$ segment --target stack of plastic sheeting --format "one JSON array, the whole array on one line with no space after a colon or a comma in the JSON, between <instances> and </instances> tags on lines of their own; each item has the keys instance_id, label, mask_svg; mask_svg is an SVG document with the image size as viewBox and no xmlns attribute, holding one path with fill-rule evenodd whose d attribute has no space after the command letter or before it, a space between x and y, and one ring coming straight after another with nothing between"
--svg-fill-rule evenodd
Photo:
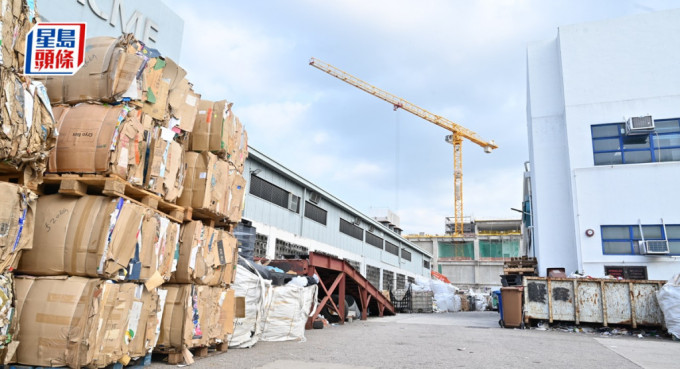
<instances>
[{"instance_id":1,"label":"stack of plastic sheeting","mask_svg":"<svg viewBox=\"0 0 680 369\"><path fill-rule=\"evenodd\" d=\"M232 286L235 292L235 297L245 297L245 317L241 318L235 318L234 323L234 333L228 338L229 348L249 348L259 341L263 330L263 324L262 319L272 294L271 289L271 281L262 278L254 268L246 268L239 263L237 267L235 280Z\"/></svg>"},{"instance_id":2,"label":"stack of plastic sheeting","mask_svg":"<svg viewBox=\"0 0 680 369\"><path fill-rule=\"evenodd\" d=\"M318 304L318 285L314 285L303 287L289 284L284 286L277 286L272 289L271 299L265 309L261 339L263 341L283 341L296 340L304 342L306 340L304 334L306 322L311 315L316 311Z\"/></svg>"}]
</instances>

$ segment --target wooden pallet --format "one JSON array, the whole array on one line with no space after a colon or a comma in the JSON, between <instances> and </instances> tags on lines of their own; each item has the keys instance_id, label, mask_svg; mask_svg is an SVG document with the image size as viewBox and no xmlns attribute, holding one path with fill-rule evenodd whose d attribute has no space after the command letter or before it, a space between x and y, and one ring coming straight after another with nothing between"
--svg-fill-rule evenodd
<instances>
[{"instance_id":1,"label":"wooden pallet","mask_svg":"<svg viewBox=\"0 0 680 369\"><path fill-rule=\"evenodd\" d=\"M185 210L184 219L187 220L203 221L206 224L212 227L224 228L232 232L235 225L235 223L231 222L224 216L216 213L209 210L203 209L195 209L188 206Z\"/></svg>"},{"instance_id":2,"label":"wooden pallet","mask_svg":"<svg viewBox=\"0 0 680 369\"><path fill-rule=\"evenodd\" d=\"M167 364L173 365L188 364L193 363L193 359L207 357L226 352L228 348L228 344L225 342L218 343L208 346L204 346L188 348L189 354L186 354L183 349L167 348L156 349L155 354L160 355L163 362L167 360Z\"/></svg>"},{"instance_id":3,"label":"wooden pallet","mask_svg":"<svg viewBox=\"0 0 680 369\"><path fill-rule=\"evenodd\" d=\"M138 204L144 205L166 215L169 218L179 223L183 222L185 211L184 207L165 201L163 198L149 191L134 186L120 177L112 175L84 174L46 174L43 179L42 192L46 194L53 193L57 193L74 196L83 196L89 194L102 194L107 196L122 197Z\"/></svg>"}]
</instances>

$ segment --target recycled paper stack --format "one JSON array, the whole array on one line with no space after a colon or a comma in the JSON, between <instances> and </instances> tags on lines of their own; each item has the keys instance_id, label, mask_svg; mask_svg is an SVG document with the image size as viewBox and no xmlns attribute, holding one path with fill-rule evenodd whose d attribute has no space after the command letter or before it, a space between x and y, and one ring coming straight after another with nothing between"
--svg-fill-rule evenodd
<instances>
[{"instance_id":1,"label":"recycled paper stack","mask_svg":"<svg viewBox=\"0 0 680 369\"><path fill-rule=\"evenodd\" d=\"M33 24L36 11L32 1L16 0L2 3L0 29L2 34L0 51L0 103L3 108L0 111L0 174L18 174L19 182L34 185L39 184L46 167L48 154L55 144L56 134L54 128L54 119L50 106L50 102L43 84L22 75L24 60L26 36Z\"/></svg>"},{"instance_id":2,"label":"recycled paper stack","mask_svg":"<svg viewBox=\"0 0 680 369\"><path fill-rule=\"evenodd\" d=\"M86 40L86 64L73 76L41 77L39 82L17 75L23 64L24 40L36 12L22 0L12 0L2 6L2 47L0 133L0 173L11 171L19 183L31 183L40 196L23 186L0 181L0 249L0 362L34 366L103 368L114 363L130 364L133 359L149 357L152 351L180 354L190 363L190 348L221 345L233 331L234 293L229 287L234 278L237 248L232 226L241 219L246 184L241 172L247 155L247 133L231 109L232 103L202 101L179 65L127 34L118 38L97 37ZM180 216L166 209L171 205L176 209L191 208ZM125 185L120 191L105 187L114 182ZM72 191L64 191L66 182L80 186ZM12 179L3 173L2 180Z\"/></svg>"}]
</instances>

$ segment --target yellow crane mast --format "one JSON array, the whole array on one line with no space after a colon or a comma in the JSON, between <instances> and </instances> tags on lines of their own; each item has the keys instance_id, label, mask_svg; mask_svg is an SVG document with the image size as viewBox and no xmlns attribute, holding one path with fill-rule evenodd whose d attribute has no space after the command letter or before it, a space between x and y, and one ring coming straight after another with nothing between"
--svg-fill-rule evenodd
<instances>
[{"instance_id":1,"label":"yellow crane mast","mask_svg":"<svg viewBox=\"0 0 680 369\"><path fill-rule=\"evenodd\" d=\"M454 188L455 209L454 216L454 236L463 236L463 217L462 154L461 145L464 138L482 147L487 154L498 147L493 140L485 141L476 133L445 118L430 112L406 100L378 88L354 76L316 58L311 58L309 64L345 82L379 98L393 105L394 110L400 108L441 127L453 133L445 138L447 142L453 144Z\"/></svg>"}]
</instances>

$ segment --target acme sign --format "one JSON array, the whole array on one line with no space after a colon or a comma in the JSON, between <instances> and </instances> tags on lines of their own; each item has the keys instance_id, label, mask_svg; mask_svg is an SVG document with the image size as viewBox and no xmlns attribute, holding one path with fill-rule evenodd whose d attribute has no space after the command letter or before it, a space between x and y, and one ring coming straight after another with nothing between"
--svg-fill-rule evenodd
<instances>
[{"instance_id":1,"label":"acme sign","mask_svg":"<svg viewBox=\"0 0 680 369\"><path fill-rule=\"evenodd\" d=\"M111 27L120 27L121 33L134 33L138 39L142 40L146 45L154 45L157 41L157 35L159 31L159 25L147 16L137 10L132 11L130 15L127 11L126 13L125 1L121 0L103 1L102 3L111 3L110 9L106 9L100 8L98 0L75 0L80 4L84 6L88 6L94 15L103 20L108 22ZM139 2L132 1L133 6Z\"/></svg>"}]
</instances>

